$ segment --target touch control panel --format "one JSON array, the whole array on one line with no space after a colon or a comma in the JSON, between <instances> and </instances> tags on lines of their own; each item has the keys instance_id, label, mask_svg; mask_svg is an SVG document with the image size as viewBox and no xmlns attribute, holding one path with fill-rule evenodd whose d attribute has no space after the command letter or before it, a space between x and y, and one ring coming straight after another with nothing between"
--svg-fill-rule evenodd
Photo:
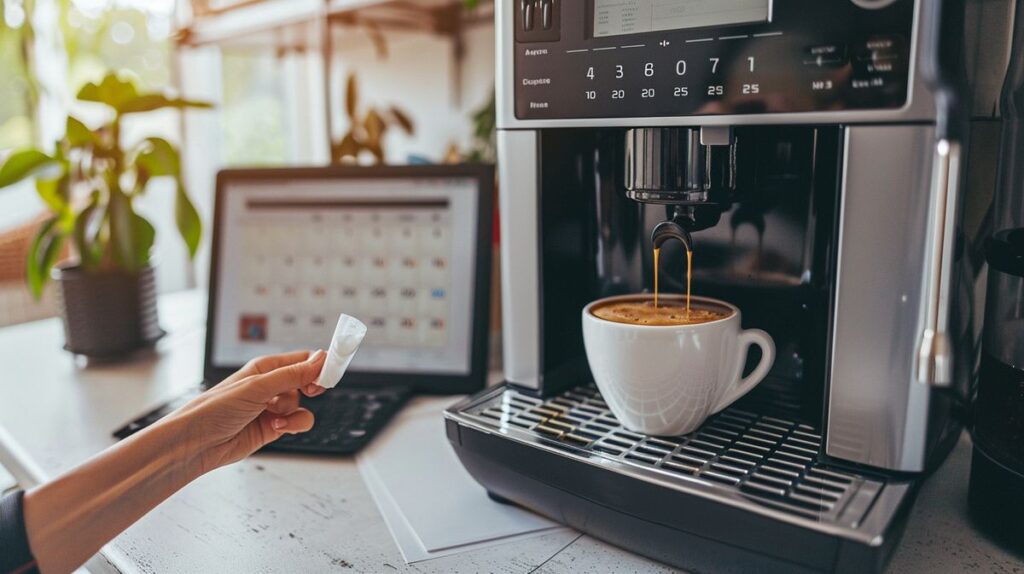
<instances>
[{"instance_id":1,"label":"touch control panel","mask_svg":"<svg viewBox=\"0 0 1024 574\"><path fill-rule=\"evenodd\" d=\"M901 108L907 101L914 12L914 0L870 2L863 0L515 0L515 112L518 119L600 118L815 112Z\"/></svg>"}]
</instances>

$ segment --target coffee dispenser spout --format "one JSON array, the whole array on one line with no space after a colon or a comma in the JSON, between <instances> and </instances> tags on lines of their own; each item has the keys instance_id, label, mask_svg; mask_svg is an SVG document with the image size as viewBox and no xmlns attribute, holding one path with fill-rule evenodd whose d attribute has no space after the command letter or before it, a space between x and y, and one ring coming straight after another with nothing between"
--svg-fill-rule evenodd
<instances>
[{"instance_id":1,"label":"coffee dispenser spout","mask_svg":"<svg viewBox=\"0 0 1024 574\"><path fill-rule=\"evenodd\" d=\"M671 239L675 239L681 242L687 251L692 251L692 239L690 233L677 217L671 220L662 222L655 227L652 232L652 244L655 249L660 249L664 243Z\"/></svg>"}]
</instances>

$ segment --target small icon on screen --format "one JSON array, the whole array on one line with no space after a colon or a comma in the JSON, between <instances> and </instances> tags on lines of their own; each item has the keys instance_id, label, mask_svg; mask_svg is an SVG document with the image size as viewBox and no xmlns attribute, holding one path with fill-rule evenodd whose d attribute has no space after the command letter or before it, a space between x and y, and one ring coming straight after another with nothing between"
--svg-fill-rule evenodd
<instances>
[{"instance_id":1,"label":"small icon on screen","mask_svg":"<svg viewBox=\"0 0 1024 574\"><path fill-rule=\"evenodd\" d=\"M267 340L267 327L268 321L266 315L241 315L239 322L239 337L242 341L249 342L262 342Z\"/></svg>"}]
</instances>

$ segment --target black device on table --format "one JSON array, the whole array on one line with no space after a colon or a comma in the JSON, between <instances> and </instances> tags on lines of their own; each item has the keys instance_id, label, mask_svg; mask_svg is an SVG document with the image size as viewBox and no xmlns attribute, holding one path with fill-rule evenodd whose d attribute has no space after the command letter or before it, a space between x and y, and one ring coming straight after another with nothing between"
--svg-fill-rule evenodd
<instances>
[{"instance_id":1,"label":"black device on table","mask_svg":"<svg viewBox=\"0 0 1024 574\"><path fill-rule=\"evenodd\" d=\"M340 384L315 398L302 397L301 404L313 412L317 423L309 433L283 436L264 450L351 455L367 444L414 393L453 394L477 391L485 386L490 295L493 168L489 166L448 165L255 169L224 170L218 173L209 289L203 384L160 406L112 433L119 439L138 432L232 374L252 357L298 349L326 348L342 311L366 322L369 332Z\"/></svg>"}]
</instances>

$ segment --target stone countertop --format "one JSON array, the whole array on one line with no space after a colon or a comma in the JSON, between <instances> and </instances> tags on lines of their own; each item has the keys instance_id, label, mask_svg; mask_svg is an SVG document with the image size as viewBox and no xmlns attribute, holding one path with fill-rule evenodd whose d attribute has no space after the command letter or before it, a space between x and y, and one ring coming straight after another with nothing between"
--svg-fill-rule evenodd
<instances>
[{"instance_id":1,"label":"stone countertop","mask_svg":"<svg viewBox=\"0 0 1024 574\"><path fill-rule=\"evenodd\" d=\"M933 574L976 572L1024 573L1024 556L998 546L973 527L968 517L967 499L971 453L971 441L966 432L945 462L923 485L913 509L901 542L888 566L888 573L919 572Z\"/></svg>"}]
</instances>

